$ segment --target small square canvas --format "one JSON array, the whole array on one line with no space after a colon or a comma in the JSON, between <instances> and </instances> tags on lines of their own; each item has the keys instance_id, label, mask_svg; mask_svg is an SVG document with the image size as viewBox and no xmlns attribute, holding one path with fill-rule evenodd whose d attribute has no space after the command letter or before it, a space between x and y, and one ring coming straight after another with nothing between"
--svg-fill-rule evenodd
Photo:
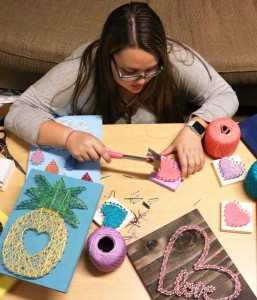
<instances>
[{"instance_id":1,"label":"small square canvas","mask_svg":"<svg viewBox=\"0 0 257 300\"><path fill-rule=\"evenodd\" d=\"M155 172L152 172L149 177L149 180L157 184L174 192L176 191L178 187L181 182L181 178L180 178L177 180L173 182L167 182L157 178Z\"/></svg>"},{"instance_id":2,"label":"small square canvas","mask_svg":"<svg viewBox=\"0 0 257 300\"><path fill-rule=\"evenodd\" d=\"M130 211L116 199L112 196L108 201L104 202L101 207L97 210L94 216L94 221L100 226L106 226L114 228L119 231L129 224L134 218L134 214Z\"/></svg>"},{"instance_id":3,"label":"small square canvas","mask_svg":"<svg viewBox=\"0 0 257 300\"><path fill-rule=\"evenodd\" d=\"M252 203L244 202L229 201L223 200L221 204L221 230L224 231L244 233L249 233L253 232L253 222L252 218L253 212L253 207Z\"/></svg>"},{"instance_id":4,"label":"small square canvas","mask_svg":"<svg viewBox=\"0 0 257 300\"><path fill-rule=\"evenodd\" d=\"M181 172L179 163L174 159L165 156L161 156L160 165L158 172L152 172L149 177L149 180L162 186L163 187L168 189L172 191L176 191L181 181Z\"/></svg>"},{"instance_id":5,"label":"small square canvas","mask_svg":"<svg viewBox=\"0 0 257 300\"><path fill-rule=\"evenodd\" d=\"M11 177L15 170L15 164L13 160L5 158L0 158L0 191L5 191L11 178Z\"/></svg>"},{"instance_id":6,"label":"small square canvas","mask_svg":"<svg viewBox=\"0 0 257 300\"><path fill-rule=\"evenodd\" d=\"M223 186L231 184L242 181L245 179L247 172L241 159L239 155L232 155L234 156L225 157L212 161L212 164L221 186Z\"/></svg>"}]
</instances>

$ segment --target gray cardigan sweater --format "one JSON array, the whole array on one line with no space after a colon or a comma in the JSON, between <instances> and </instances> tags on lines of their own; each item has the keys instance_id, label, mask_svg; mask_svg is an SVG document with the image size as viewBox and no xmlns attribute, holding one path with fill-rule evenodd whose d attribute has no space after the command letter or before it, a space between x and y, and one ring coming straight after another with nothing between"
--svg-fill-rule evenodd
<instances>
[{"instance_id":1,"label":"gray cardigan sweater","mask_svg":"<svg viewBox=\"0 0 257 300\"><path fill-rule=\"evenodd\" d=\"M72 115L71 101L80 63L81 57L87 45L83 45L64 61L54 67L38 81L27 89L12 105L5 119L5 127L10 130L29 143L36 145L39 129L42 124L48 120L52 120L57 116ZM208 122L219 117L232 117L236 112L238 108L238 100L236 94L229 85L199 54L194 51L197 55L193 57L189 52L175 44L170 53L169 57L174 67L174 84L183 98L200 107L192 113ZM156 123L156 116L142 105L132 117L132 123ZM92 77L88 85L80 96L78 103L82 107L92 87ZM84 105L83 114L94 114L94 97ZM116 123L125 123L125 119L120 119ZM211 79L206 69L207 68L211 76Z\"/></svg>"}]
</instances>

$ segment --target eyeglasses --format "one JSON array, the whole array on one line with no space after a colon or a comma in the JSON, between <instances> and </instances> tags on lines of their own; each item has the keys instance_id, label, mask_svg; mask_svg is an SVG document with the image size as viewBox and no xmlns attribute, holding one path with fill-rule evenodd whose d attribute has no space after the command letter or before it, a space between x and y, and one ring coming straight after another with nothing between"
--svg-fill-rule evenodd
<instances>
[{"instance_id":1,"label":"eyeglasses","mask_svg":"<svg viewBox=\"0 0 257 300\"><path fill-rule=\"evenodd\" d=\"M137 75L122 75L120 70L114 58L112 58L115 68L119 77L122 81L128 82L140 80L142 78L144 78L145 79L154 77L160 74L164 69L164 67L162 66L156 71L148 73L145 73Z\"/></svg>"}]
</instances>

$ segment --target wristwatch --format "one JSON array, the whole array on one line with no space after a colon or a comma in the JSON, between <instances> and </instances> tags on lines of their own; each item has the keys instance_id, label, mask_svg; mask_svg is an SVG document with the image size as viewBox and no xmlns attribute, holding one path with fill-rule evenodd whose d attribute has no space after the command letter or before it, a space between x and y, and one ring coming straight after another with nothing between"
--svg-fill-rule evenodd
<instances>
[{"instance_id":1,"label":"wristwatch","mask_svg":"<svg viewBox=\"0 0 257 300\"><path fill-rule=\"evenodd\" d=\"M195 133L202 138L203 138L206 129L205 128L200 122L196 121L189 121L186 125L186 126L190 127L191 130Z\"/></svg>"}]
</instances>

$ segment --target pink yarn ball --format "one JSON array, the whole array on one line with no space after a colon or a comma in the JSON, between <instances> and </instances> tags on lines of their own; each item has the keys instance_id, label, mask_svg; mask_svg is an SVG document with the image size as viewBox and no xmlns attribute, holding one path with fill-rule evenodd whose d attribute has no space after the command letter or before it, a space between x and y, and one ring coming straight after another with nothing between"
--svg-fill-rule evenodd
<instances>
[{"instance_id":1,"label":"pink yarn ball","mask_svg":"<svg viewBox=\"0 0 257 300\"><path fill-rule=\"evenodd\" d=\"M210 123L206 130L204 142L206 151L212 156L216 158L220 158L232 155L235 151L237 147L240 140L241 134L239 125L231 119L227 118L217 118Z\"/></svg>"},{"instance_id":2,"label":"pink yarn ball","mask_svg":"<svg viewBox=\"0 0 257 300\"><path fill-rule=\"evenodd\" d=\"M121 235L120 232L113 228L102 226L94 231L89 237L87 243L87 249L90 259L95 267L99 270L107 273L115 270L124 262L126 255L126 246L125 241Z\"/></svg>"}]
</instances>

